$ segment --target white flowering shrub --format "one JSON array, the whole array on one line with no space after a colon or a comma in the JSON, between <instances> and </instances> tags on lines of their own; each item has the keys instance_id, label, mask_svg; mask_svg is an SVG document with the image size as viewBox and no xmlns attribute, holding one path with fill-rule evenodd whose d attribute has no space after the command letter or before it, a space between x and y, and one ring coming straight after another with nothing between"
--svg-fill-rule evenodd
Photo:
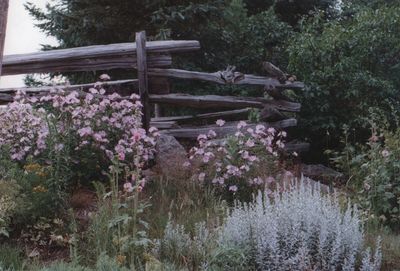
<instances>
[{"instance_id":1,"label":"white flowering shrub","mask_svg":"<svg viewBox=\"0 0 400 271\"><path fill-rule=\"evenodd\" d=\"M280 193L274 193L272 197L259 193L252 204L238 204L231 212L222 228L219 242L221 246L239 247L248 255L248 264L254 263L257 270L354 270L361 253L363 244L363 233L357 210L350 206L342 213L336 196L322 195L319 186L313 187L309 184L307 179L303 179L299 184L291 187ZM380 251L378 247L373 260L368 252L363 260L361 270L380 270Z\"/></svg>"},{"instance_id":2,"label":"white flowering shrub","mask_svg":"<svg viewBox=\"0 0 400 271\"><path fill-rule=\"evenodd\" d=\"M278 170L278 156L284 147L283 141L286 136L286 131L279 132L273 128L267 128L263 125L249 126L246 122L242 121L238 123L236 133L218 142L215 141L216 133L211 129L207 135L200 135L198 138L198 146L191 149L190 156L191 164L200 163L199 170L196 176L200 182L211 184L222 193L233 194L240 198L260 189L264 189L276 182L274 177ZM218 120L217 125L221 126L225 125L224 120Z\"/></svg>"}]
</instances>

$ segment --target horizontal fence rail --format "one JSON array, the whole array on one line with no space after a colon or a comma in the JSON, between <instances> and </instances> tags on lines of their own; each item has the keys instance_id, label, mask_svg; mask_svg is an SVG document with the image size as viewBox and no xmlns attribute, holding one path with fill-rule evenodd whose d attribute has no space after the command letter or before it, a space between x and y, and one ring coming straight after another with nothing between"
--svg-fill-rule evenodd
<instances>
[{"instance_id":1,"label":"horizontal fence rail","mask_svg":"<svg viewBox=\"0 0 400 271\"><path fill-rule=\"evenodd\" d=\"M136 43L119 43L121 44L100 45L81 47L77 48L53 50L26 54L10 55L4 56L3 63L3 75L12 75L30 73L63 72L81 71L104 70L119 68L132 68L136 67L136 58L137 50ZM165 67L171 65L172 61L170 53L187 52L200 49L200 43L197 41L154 41L146 43L146 50L149 55L148 62L148 67Z\"/></svg>"},{"instance_id":2,"label":"horizontal fence rail","mask_svg":"<svg viewBox=\"0 0 400 271\"><path fill-rule=\"evenodd\" d=\"M211 73L200 72L190 71L175 69L154 69L149 69L148 76L159 77L167 77L172 78L194 80L198 80L220 84L247 85L268 86L272 88L289 89L303 89L305 85L301 82L288 82L283 84L279 82L279 80L275 78L259 76L242 74L237 72L229 76L222 71Z\"/></svg>"}]
</instances>

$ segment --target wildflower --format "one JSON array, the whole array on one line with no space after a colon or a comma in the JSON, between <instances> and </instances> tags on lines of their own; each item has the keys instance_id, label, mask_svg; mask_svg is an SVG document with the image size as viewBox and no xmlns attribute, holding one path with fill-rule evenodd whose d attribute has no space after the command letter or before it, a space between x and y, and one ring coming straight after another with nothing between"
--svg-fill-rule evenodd
<instances>
[{"instance_id":1,"label":"wildflower","mask_svg":"<svg viewBox=\"0 0 400 271\"><path fill-rule=\"evenodd\" d=\"M214 156L215 155L211 152L206 152L208 153L205 153L203 157L203 161L204 163L208 163Z\"/></svg>"},{"instance_id":2,"label":"wildflower","mask_svg":"<svg viewBox=\"0 0 400 271\"><path fill-rule=\"evenodd\" d=\"M381 152L383 153L381 153L384 158L387 158L390 154L390 152L386 149Z\"/></svg>"},{"instance_id":3,"label":"wildflower","mask_svg":"<svg viewBox=\"0 0 400 271\"><path fill-rule=\"evenodd\" d=\"M224 126L226 122L224 120L220 119L216 121L216 124L220 127Z\"/></svg>"},{"instance_id":4,"label":"wildflower","mask_svg":"<svg viewBox=\"0 0 400 271\"><path fill-rule=\"evenodd\" d=\"M126 157L125 153L124 152L120 152L119 154L118 152L118 158L120 161L124 161Z\"/></svg>"},{"instance_id":5,"label":"wildflower","mask_svg":"<svg viewBox=\"0 0 400 271\"><path fill-rule=\"evenodd\" d=\"M200 141L207 140L207 136L203 134L201 134L197 137L197 141Z\"/></svg>"},{"instance_id":6,"label":"wildflower","mask_svg":"<svg viewBox=\"0 0 400 271\"><path fill-rule=\"evenodd\" d=\"M93 132L91 127L85 127L83 128L82 128L78 130L78 134L82 137L88 136L92 134Z\"/></svg>"},{"instance_id":7,"label":"wildflower","mask_svg":"<svg viewBox=\"0 0 400 271\"><path fill-rule=\"evenodd\" d=\"M102 74L101 76L100 74L100 78L99 76L100 80L107 81L111 80L111 77L110 76L106 74Z\"/></svg>"},{"instance_id":8,"label":"wildflower","mask_svg":"<svg viewBox=\"0 0 400 271\"><path fill-rule=\"evenodd\" d=\"M271 134L275 134L276 133L276 129L271 127L267 129L267 132Z\"/></svg>"},{"instance_id":9,"label":"wildflower","mask_svg":"<svg viewBox=\"0 0 400 271\"><path fill-rule=\"evenodd\" d=\"M282 131L277 135L281 137L286 137L287 135L288 134L284 131Z\"/></svg>"},{"instance_id":10,"label":"wildflower","mask_svg":"<svg viewBox=\"0 0 400 271\"><path fill-rule=\"evenodd\" d=\"M268 177L267 177L265 181L267 184L271 184L276 182L275 178L270 176Z\"/></svg>"},{"instance_id":11,"label":"wildflower","mask_svg":"<svg viewBox=\"0 0 400 271\"><path fill-rule=\"evenodd\" d=\"M183 163L183 167L190 167L191 165L192 164L188 161L187 161Z\"/></svg>"},{"instance_id":12,"label":"wildflower","mask_svg":"<svg viewBox=\"0 0 400 271\"><path fill-rule=\"evenodd\" d=\"M233 186L229 186L229 191L234 193L238 191L238 187L235 185L231 185Z\"/></svg>"},{"instance_id":13,"label":"wildflower","mask_svg":"<svg viewBox=\"0 0 400 271\"><path fill-rule=\"evenodd\" d=\"M132 183L128 182L126 182L123 186L125 192L129 193L133 192L134 188L133 189Z\"/></svg>"},{"instance_id":14,"label":"wildflower","mask_svg":"<svg viewBox=\"0 0 400 271\"><path fill-rule=\"evenodd\" d=\"M206 175L206 174L202 172L202 173L199 174L198 179L200 182L204 182Z\"/></svg>"},{"instance_id":15,"label":"wildflower","mask_svg":"<svg viewBox=\"0 0 400 271\"><path fill-rule=\"evenodd\" d=\"M64 148L64 144L60 143L61 144L56 144L55 149L56 151L60 151Z\"/></svg>"},{"instance_id":16,"label":"wildflower","mask_svg":"<svg viewBox=\"0 0 400 271\"><path fill-rule=\"evenodd\" d=\"M237 126L237 128L238 130L243 128L247 126L247 123L244 121L240 121Z\"/></svg>"},{"instance_id":17,"label":"wildflower","mask_svg":"<svg viewBox=\"0 0 400 271\"><path fill-rule=\"evenodd\" d=\"M209 137L207 138L215 138L217 135L215 131L211 130L209 131L207 136Z\"/></svg>"},{"instance_id":18,"label":"wildflower","mask_svg":"<svg viewBox=\"0 0 400 271\"><path fill-rule=\"evenodd\" d=\"M370 142L375 143L373 142L378 142L379 141L379 137L375 134L373 134L369 139Z\"/></svg>"},{"instance_id":19,"label":"wildflower","mask_svg":"<svg viewBox=\"0 0 400 271\"><path fill-rule=\"evenodd\" d=\"M149 133L154 133L158 131L159 130L155 127L150 127L149 129Z\"/></svg>"}]
</instances>

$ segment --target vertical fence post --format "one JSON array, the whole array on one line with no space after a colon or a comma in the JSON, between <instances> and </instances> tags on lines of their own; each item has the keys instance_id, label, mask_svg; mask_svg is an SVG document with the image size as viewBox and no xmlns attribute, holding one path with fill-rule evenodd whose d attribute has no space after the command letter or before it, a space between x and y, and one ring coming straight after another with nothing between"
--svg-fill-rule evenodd
<instances>
[{"instance_id":1,"label":"vertical fence post","mask_svg":"<svg viewBox=\"0 0 400 271\"><path fill-rule=\"evenodd\" d=\"M139 88L140 98L143 105L143 114L142 118L143 122L143 128L148 131L150 124L151 115L150 114L149 95L148 90L148 82L147 65L146 42L146 35L145 31L136 33L137 62L138 77L139 83Z\"/></svg>"},{"instance_id":2,"label":"vertical fence post","mask_svg":"<svg viewBox=\"0 0 400 271\"><path fill-rule=\"evenodd\" d=\"M4 49L5 40L6 32L7 20L8 16L8 12L9 0L0 0L0 77L1 75L2 69L2 65Z\"/></svg>"}]
</instances>

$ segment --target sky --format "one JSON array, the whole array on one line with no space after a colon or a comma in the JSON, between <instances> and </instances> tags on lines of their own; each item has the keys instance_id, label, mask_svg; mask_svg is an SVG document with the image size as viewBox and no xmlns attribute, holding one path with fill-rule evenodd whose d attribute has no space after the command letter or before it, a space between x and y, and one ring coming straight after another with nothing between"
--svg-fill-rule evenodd
<instances>
[{"instance_id":1,"label":"sky","mask_svg":"<svg viewBox=\"0 0 400 271\"><path fill-rule=\"evenodd\" d=\"M39 51L41 47L40 44L47 44L56 45L57 43L55 39L48 37L37 28L34 26L34 22L25 9L23 5L27 0L9 0L9 8L7 28L4 55L26 53ZM21 75L17 76L4 76L0 77L0 87L17 87L24 86L23 79L25 75ZM43 8L48 1L48 0L29 0L29 1Z\"/></svg>"}]
</instances>

